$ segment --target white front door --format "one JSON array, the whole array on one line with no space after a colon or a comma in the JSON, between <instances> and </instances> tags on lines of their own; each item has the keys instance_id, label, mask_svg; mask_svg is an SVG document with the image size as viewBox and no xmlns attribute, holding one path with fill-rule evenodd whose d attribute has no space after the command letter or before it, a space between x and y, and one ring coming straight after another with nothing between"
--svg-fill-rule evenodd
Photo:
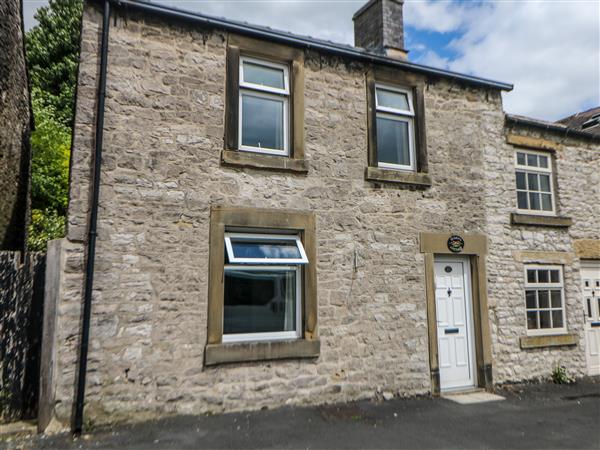
<instances>
[{"instance_id":1,"label":"white front door","mask_svg":"<svg viewBox=\"0 0 600 450\"><path fill-rule=\"evenodd\" d=\"M452 257L435 257L435 290L440 382L442 391L467 389L475 386L476 382L474 369L475 363L474 352L472 306L470 283L470 266L468 258Z\"/></svg>"},{"instance_id":2,"label":"white front door","mask_svg":"<svg viewBox=\"0 0 600 450\"><path fill-rule=\"evenodd\" d=\"M586 354L587 366L589 375L600 375L600 262L594 263L582 263L581 272L582 283L583 303L585 319L585 324L584 329L586 340Z\"/></svg>"}]
</instances>

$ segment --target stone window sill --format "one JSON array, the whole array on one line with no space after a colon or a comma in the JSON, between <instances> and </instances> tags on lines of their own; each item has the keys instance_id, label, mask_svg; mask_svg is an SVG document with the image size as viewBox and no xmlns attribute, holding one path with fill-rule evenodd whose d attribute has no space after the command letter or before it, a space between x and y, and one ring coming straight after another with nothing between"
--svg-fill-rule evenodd
<instances>
[{"instance_id":1,"label":"stone window sill","mask_svg":"<svg viewBox=\"0 0 600 450\"><path fill-rule=\"evenodd\" d=\"M205 350L205 365L209 366L214 365L227 363L282 359L299 358L315 358L319 356L320 352L320 341L316 339L311 340L303 339L286 341L248 342L238 343L216 344L207 344Z\"/></svg>"},{"instance_id":2,"label":"stone window sill","mask_svg":"<svg viewBox=\"0 0 600 450\"><path fill-rule=\"evenodd\" d=\"M287 157L267 155L248 152L227 150L223 150L221 160L223 165L267 170L282 171L303 174L308 173L308 165L306 161L302 159L295 159Z\"/></svg>"},{"instance_id":3,"label":"stone window sill","mask_svg":"<svg viewBox=\"0 0 600 450\"><path fill-rule=\"evenodd\" d=\"M578 334L561 334L559 335L524 336L520 338L520 345L521 349L528 349L549 347L570 346L575 346L578 342Z\"/></svg>"},{"instance_id":4,"label":"stone window sill","mask_svg":"<svg viewBox=\"0 0 600 450\"><path fill-rule=\"evenodd\" d=\"M533 215L517 213L511 213L511 225L522 225L539 226L554 227L565 228L570 226L573 224L573 220L568 217L547 216L539 215Z\"/></svg>"},{"instance_id":5,"label":"stone window sill","mask_svg":"<svg viewBox=\"0 0 600 450\"><path fill-rule=\"evenodd\" d=\"M386 169L375 167L367 167L365 171L365 180L375 182L415 186L421 188L428 188L432 184L430 175L426 173L405 172L401 171Z\"/></svg>"}]
</instances>

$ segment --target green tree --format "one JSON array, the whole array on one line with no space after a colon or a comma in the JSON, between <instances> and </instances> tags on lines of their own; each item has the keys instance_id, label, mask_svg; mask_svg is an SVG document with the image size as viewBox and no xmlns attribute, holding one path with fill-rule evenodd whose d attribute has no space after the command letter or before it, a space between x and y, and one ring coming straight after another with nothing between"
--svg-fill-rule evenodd
<instances>
[{"instance_id":1,"label":"green tree","mask_svg":"<svg viewBox=\"0 0 600 450\"><path fill-rule=\"evenodd\" d=\"M41 251L45 250L47 240L64 237L68 196L68 184L71 138L73 123L74 96L79 55L79 46L82 0L50 0L48 6L39 8L35 15L38 24L26 34L26 57L29 74L33 112L36 126L31 136L32 159L31 164L31 191L32 213L28 236L29 249Z\"/></svg>"},{"instance_id":2,"label":"green tree","mask_svg":"<svg viewBox=\"0 0 600 450\"><path fill-rule=\"evenodd\" d=\"M79 54L79 44L82 9L82 0L50 0L48 6L39 8L34 17L39 23L26 34L26 55L31 87L39 90L41 104L46 107L51 106L54 110L58 121L70 127L73 125L74 95L76 84L76 76Z\"/></svg>"},{"instance_id":3,"label":"green tree","mask_svg":"<svg viewBox=\"0 0 600 450\"><path fill-rule=\"evenodd\" d=\"M71 136L71 131L68 127L57 120L55 112L52 106L43 106L39 95L34 92L32 101L36 119L36 128L31 137L32 158L31 165L32 178L31 183L31 196L32 208L41 210L50 209L61 215L65 215L68 201L68 183Z\"/></svg>"}]
</instances>

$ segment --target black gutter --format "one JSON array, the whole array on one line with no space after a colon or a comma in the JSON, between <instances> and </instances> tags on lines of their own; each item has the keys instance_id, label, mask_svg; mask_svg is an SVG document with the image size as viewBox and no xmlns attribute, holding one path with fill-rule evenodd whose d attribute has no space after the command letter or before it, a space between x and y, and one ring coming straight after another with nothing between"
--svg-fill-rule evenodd
<instances>
[{"instance_id":1,"label":"black gutter","mask_svg":"<svg viewBox=\"0 0 600 450\"><path fill-rule=\"evenodd\" d=\"M545 131L553 132L562 135L566 138L569 137L582 138L596 142L600 142L600 136L587 132L568 127L562 124L542 121L522 116L507 114L505 116L505 122L508 124L512 124L530 127Z\"/></svg>"},{"instance_id":2,"label":"black gutter","mask_svg":"<svg viewBox=\"0 0 600 450\"><path fill-rule=\"evenodd\" d=\"M104 119L104 107L105 103L108 43L110 11L110 0L104 0L104 6L100 54L100 68L98 86L98 97L95 136L95 149L93 173L92 200L89 222L88 245L87 251L84 299L82 319L82 328L75 408L72 430L75 434L80 434L83 426L83 416L85 393L91 311L95 253L97 230L97 223L101 168Z\"/></svg>"},{"instance_id":3,"label":"black gutter","mask_svg":"<svg viewBox=\"0 0 600 450\"><path fill-rule=\"evenodd\" d=\"M288 45L319 51L360 61L396 67L414 72L443 77L476 85L508 91L513 90L513 85L483 78L440 69L369 53L361 49L295 35L258 26L228 20L166 6L138 0L108 0L116 7L123 7L164 16L180 19L207 26Z\"/></svg>"}]
</instances>

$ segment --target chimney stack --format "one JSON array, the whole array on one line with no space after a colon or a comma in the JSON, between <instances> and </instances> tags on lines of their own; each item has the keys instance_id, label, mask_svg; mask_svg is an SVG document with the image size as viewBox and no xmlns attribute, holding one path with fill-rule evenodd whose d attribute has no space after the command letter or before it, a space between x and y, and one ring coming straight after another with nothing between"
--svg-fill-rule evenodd
<instances>
[{"instance_id":1,"label":"chimney stack","mask_svg":"<svg viewBox=\"0 0 600 450\"><path fill-rule=\"evenodd\" d=\"M403 16L403 4L404 0L370 0L353 15L354 27L355 46L364 48L368 51L393 58L406 60L408 51L404 49Z\"/></svg>"}]
</instances>

